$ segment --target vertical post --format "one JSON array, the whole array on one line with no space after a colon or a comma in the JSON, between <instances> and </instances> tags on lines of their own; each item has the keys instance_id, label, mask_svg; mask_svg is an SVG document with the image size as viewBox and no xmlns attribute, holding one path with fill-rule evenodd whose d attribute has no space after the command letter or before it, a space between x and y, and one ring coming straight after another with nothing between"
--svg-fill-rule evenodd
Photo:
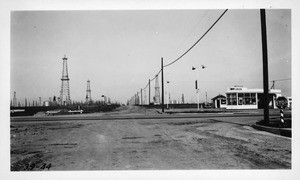
<instances>
[{"instance_id":1,"label":"vertical post","mask_svg":"<svg viewBox=\"0 0 300 180\"><path fill-rule=\"evenodd\" d=\"M162 79L161 77L162 81L162 101L161 105L162 109L162 112L164 112L164 86L163 71L163 56L161 59L161 75Z\"/></svg>"},{"instance_id":2,"label":"vertical post","mask_svg":"<svg viewBox=\"0 0 300 180\"><path fill-rule=\"evenodd\" d=\"M197 108L199 112L199 88L198 84L199 78L199 74L198 70L199 72L199 68L197 71L197 82L196 80L197 86Z\"/></svg>"},{"instance_id":3,"label":"vertical post","mask_svg":"<svg viewBox=\"0 0 300 180\"><path fill-rule=\"evenodd\" d=\"M264 120L267 124L269 121L269 99L268 101L269 95L269 91L268 82L269 84L268 77L268 58L267 43L267 39L266 24L265 9L260 9L261 23L262 44L262 48L263 64L263 79L264 99Z\"/></svg>"},{"instance_id":4,"label":"vertical post","mask_svg":"<svg viewBox=\"0 0 300 180\"><path fill-rule=\"evenodd\" d=\"M280 108L280 119L282 124L284 124L284 117L283 110L284 109Z\"/></svg>"},{"instance_id":5,"label":"vertical post","mask_svg":"<svg viewBox=\"0 0 300 180\"><path fill-rule=\"evenodd\" d=\"M149 85L149 106L150 104L150 94L151 96L150 91L150 78L148 83Z\"/></svg>"},{"instance_id":6,"label":"vertical post","mask_svg":"<svg viewBox=\"0 0 300 180\"><path fill-rule=\"evenodd\" d=\"M167 80L166 89L167 100L166 105L167 105L166 108L169 109L168 103L169 105L168 92L168 88L167 90L168 85L168 81Z\"/></svg>"},{"instance_id":7,"label":"vertical post","mask_svg":"<svg viewBox=\"0 0 300 180\"><path fill-rule=\"evenodd\" d=\"M143 101L142 92L142 87L141 89L141 105L143 105Z\"/></svg>"}]
</instances>

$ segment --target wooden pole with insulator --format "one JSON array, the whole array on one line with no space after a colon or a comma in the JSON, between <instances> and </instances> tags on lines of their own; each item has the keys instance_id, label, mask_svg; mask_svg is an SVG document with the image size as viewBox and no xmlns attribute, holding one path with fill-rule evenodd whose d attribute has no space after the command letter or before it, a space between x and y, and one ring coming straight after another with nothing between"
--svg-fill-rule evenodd
<instances>
[{"instance_id":1,"label":"wooden pole with insulator","mask_svg":"<svg viewBox=\"0 0 300 180\"><path fill-rule=\"evenodd\" d=\"M164 112L164 82L163 69L164 65L163 67L163 58L161 58L161 75L162 89L162 96L161 101L162 103L161 104L162 112Z\"/></svg>"}]
</instances>

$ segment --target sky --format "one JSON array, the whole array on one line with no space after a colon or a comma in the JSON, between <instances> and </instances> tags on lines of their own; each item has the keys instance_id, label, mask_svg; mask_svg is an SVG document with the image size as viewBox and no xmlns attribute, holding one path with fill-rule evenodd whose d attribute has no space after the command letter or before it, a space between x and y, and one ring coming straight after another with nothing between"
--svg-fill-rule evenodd
<instances>
[{"instance_id":1,"label":"sky","mask_svg":"<svg viewBox=\"0 0 300 180\"><path fill-rule=\"evenodd\" d=\"M85 99L87 84L87 80L90 80L92 100L101 100L101 95L106 95L114 101L125 102L147 85L149 79L153 78L160 69L162 57L165 65L171 62L181 55L197 41L218 18L224 10L110 10L88 11L11 11L11 81L10 85L11 95L16 91L18 100L22 101L25 97L29 100L47 99L54 96L59 96L62 72L62 59L65 54L68 59L68 70L70 81L70 92L71 100L80 101ZM196 102L196 94L194 83L197 77L197 72L192 70L192 66L199 67L204 64L207 68L198 70L199 75L200 101L205 101L207 92L208 101L219 94L225 95L226 89L237 84L249 88L263 88L260 13L258 9L251 10L228 10L220 20L192 50L177 62L164 69L164 80L171 83L165 84L165 88L170 94L172 100L179 100L184 93L186 102ZM266 10L268 48L269 80L291 79L291 11L287 9L283 10ZM291 96L291 80L284 80L275 82L276 89L281 89L284 96ZM154 96L154 89L155 81L151 81L151 96Z\"/></svg>"}]
</instances>

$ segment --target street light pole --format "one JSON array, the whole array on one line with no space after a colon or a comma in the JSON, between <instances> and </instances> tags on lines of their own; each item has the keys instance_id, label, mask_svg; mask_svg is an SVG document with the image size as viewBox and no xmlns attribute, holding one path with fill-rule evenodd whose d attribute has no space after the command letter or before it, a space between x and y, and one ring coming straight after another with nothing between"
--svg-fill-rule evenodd
<instances>
[{"instance_id":1,"label":"street light pole","mask_svg":"<svg viewBox=\"0 0 300 180\"><path fill-rule=\"evenodd\" d=\"M168 104L169 104L169 100L168 98L167 100L167 109L169 109ZM168 94L167 87L166 85L166 89L167 99L168 97ZM167 85L171 82L167 81Z\"/></svg>"},{"instance_id":2,"label":"street light pole","mask_svg":"<svg viewBox=\"0 0 300 180\"><path fill-rule=\"evenodd\" d=\"M192 70L194 70L198 69L197 72L197 79L195 84L196 88L197 92L196 90L197 94L197 106L198 112L200 110L199 105L199 88L198 84L199 78L199 68L197 67L192 66ZM206 68L206 66L202 65L201 66L202 69Z\"/></svg>"},{"instance_id":3,"label":"street light pole","mask_svg":"<svg viewBox=\"0 0 300 180\"><path fill-rule=\"evenodd\" d=\"M197 78L195 83L195 87L197 95L197 108L199 112L199 91L198 82L199 76L198 67L193 67L192 65L192 70L196 70L197 72Z\"/></svg>"}]
</instances>

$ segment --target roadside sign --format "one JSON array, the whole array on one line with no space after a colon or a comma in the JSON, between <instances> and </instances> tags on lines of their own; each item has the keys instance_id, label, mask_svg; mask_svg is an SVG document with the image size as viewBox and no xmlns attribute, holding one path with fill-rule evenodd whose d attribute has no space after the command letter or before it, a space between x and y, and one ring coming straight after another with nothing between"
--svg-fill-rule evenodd
<instances>
[{"instance_id":1,"label":"roadside sign","mask_svg":"<svg viewBox=\"0 0 300 180\"><path fill-rule=\"evenodd\" d=\"M288 102L286 98L282 96L280 98L279 96L276 100L276 106L281 109L283 109L287 107Z\"/></svg>"}]
</instances>

